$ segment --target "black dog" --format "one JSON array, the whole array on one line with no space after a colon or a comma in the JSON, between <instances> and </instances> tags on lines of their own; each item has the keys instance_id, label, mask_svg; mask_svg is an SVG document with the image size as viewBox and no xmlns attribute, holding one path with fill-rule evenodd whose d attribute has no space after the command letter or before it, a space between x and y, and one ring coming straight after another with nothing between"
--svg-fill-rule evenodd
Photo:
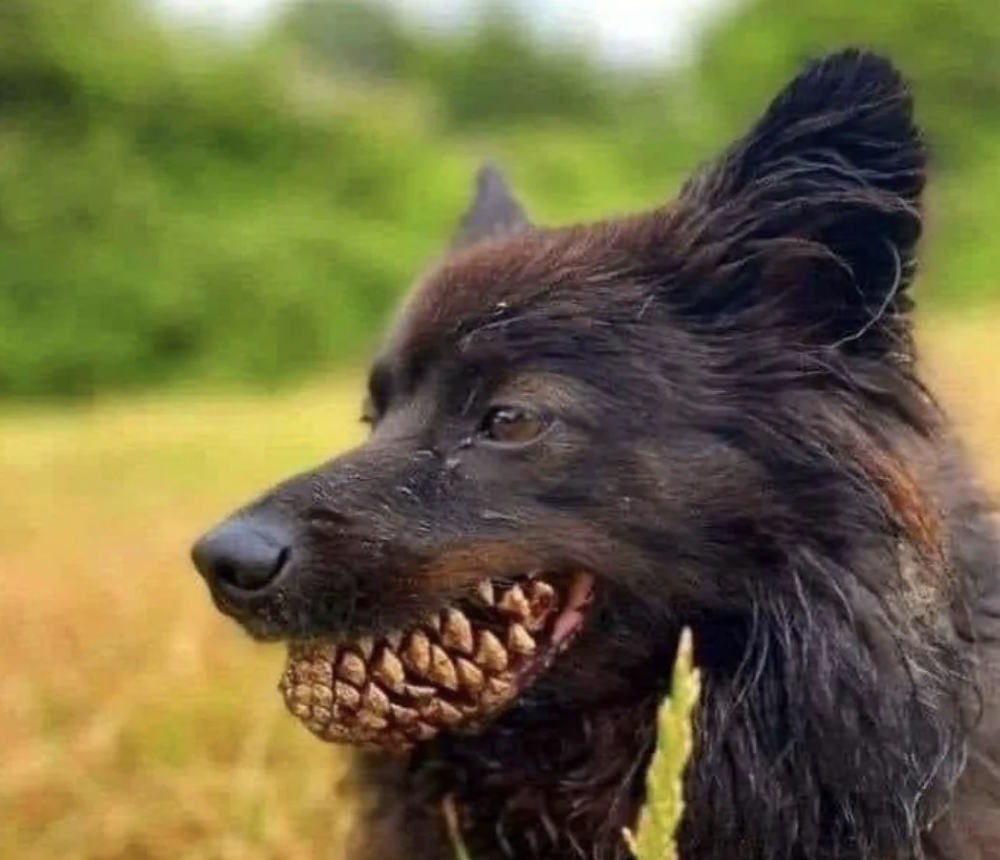
<instances>
[{"instance_id":1,"label":"black dog","mask_svg":"<svg viewBox=\"0 0 1000 860\"><path fill-rule=\"evenodd\" d=\"M531 226L496 172L486 169L448 257L422 280L403 309L371 373L368 443L267 493L198 543L194 556L219 606L260 639L397 642L428 614L468 605L475 588L543 581L567 601L576 622L538 634L547 658L521 678L517 699L473 730L431 732L403 759L369 753L358 766L359 788L371 803L350 856L384 860L442 860L453 856L441 815L442 799L452 796L466 843L475 860L628 858L620 830L637 816L654 732L653 713L666 688L679 629L690 625L704 682L679 841L683 860L847 860L927 857L948 860L1000 858L1000 556L986 501L976 488L943 416L916 376L908 296L920 233L926 158L906 87L888 61L848 50L811 64L780 94L749 133L683 187L676 201L647 214L560 230ZM583 581L586 599L564 597Z\"/></svg>"}]
</instances>

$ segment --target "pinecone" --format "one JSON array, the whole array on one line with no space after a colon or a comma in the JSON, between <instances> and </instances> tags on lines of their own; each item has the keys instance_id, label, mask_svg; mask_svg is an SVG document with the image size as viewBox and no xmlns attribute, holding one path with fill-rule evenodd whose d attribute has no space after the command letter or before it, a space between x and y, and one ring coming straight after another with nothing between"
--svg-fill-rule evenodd
<instances>
[{"instance_id":1,"label":"pinecone","mask_svg":"<svg viewBox=\"0 0 1000 860\"><path fill-rule=\"evenodd\" d=\"M536 639L558 615L561 602L554 587L543 580L535 579L502 589L486 581L479 586L477 603L468 612L452 607L404 633L392 634L376 641L369 637L353 642L292 643L289 647L288 661L279 687L289 710L322 740L400 752L445 730L471 730L494 717L518 696L520 675L542 648Z\"/></svg>"}]
</instances>

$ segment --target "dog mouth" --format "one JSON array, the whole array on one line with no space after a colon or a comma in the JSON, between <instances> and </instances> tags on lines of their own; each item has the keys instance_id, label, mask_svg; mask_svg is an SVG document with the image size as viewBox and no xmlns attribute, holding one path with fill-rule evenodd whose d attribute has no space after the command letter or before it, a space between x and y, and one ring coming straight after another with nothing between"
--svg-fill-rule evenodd
<instances>
[{"instance_id":1,"label":"dog mouth","mask_svg":"<svg viewBox=\"0 0 1000 860\"><path fill-rule=\"evenodd\" d=\"M279 686L286 707L315 735L324 741L400 753L445 731L473 735L506 710L575 638L582 628L594 594L594 578L586 572L570 576L534 575L503 583L484 579L473 594L404 630L376 638L296 641L289 643L287 661Z\"/></svg>"}]
</instances>

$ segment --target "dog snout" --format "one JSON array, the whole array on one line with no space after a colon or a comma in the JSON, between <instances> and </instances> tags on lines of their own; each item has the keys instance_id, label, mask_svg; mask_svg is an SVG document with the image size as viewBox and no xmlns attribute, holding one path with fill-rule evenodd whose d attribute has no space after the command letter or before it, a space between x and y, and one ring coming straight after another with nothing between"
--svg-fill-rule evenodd
<instances>
[{"instance_id":1,"label":"dog snout","mask_svg":"<svg viewBox=\"0 0 1000 860\"><path fill-rule=\"evenodd\" d=\"M243 516L227 520L199 539L192 549L192 559L196 568L213 589L219 589L231 598L261 594L275 583L289 564L292 552L292 537L288 528L277 522L257 516Z\"/></svg>"}]
</instances>

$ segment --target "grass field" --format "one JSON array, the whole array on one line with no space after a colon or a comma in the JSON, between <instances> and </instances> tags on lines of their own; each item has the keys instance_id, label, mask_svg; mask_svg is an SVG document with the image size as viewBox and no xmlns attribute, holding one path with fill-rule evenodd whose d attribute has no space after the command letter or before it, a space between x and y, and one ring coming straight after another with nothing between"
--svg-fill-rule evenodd
<instances>
[{"instance_id":1,"label":"grass field","mask_svg":"<svg viewBox=\"0 0 1000 860\"><path fill-rule=\"evenodd\" d=\"M337 752L314 741L284 713L275 690L282 650L252 645L212 609L186 558L191 537L273 479L323 459L359 438L357 381L351 379L269 397L173 397L168 400L133 400L77 411L20 411L0 418L0 678L0 858L7 860L259 860L339 860L339 836L350 815L350 798L340 786L345 764ZM1000 490L1000 313L980 313L973 318L940 320L920 331L930 374L995 490Z\"/></svg>"}]
</instances>

